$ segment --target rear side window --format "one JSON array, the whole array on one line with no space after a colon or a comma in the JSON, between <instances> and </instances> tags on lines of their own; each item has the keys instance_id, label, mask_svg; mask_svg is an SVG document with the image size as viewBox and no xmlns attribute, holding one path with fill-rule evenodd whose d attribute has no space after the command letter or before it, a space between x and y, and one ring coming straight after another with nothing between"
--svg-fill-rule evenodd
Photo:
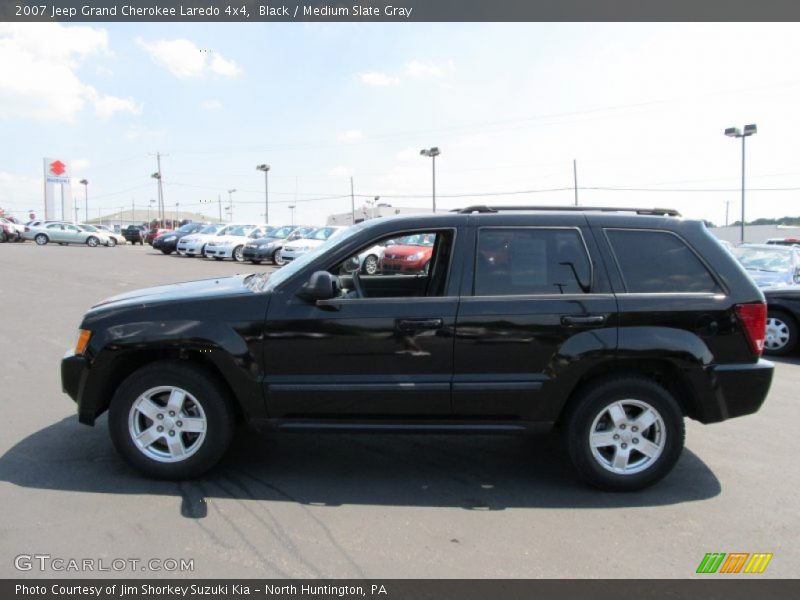
<instances>
[{"instance_id":1,"label":"rear side window","mask_svg":"<svg viewBox=\"0 0 800 600\"><path fill-rule=\"evenodd\" d=\"M633 293L718 293L722 291L707 269L697 256L679 237L668 232L658 231L623 230L608 229L606 234L611 245L621 272L627 291Z\"/></svg>"},{"instance_id":2,"label":"rear side window","mask_svg":"<svg viewBox=\"0 0 800 600\"><path fill-rule=\"evenodd\" d=\"M573 294L588 293L591 285L591 265L579 230L571 229L523 228L485 228L479 230L475 272L474 295L479 296L558 294Z\"/></svg>"}]
</instances>

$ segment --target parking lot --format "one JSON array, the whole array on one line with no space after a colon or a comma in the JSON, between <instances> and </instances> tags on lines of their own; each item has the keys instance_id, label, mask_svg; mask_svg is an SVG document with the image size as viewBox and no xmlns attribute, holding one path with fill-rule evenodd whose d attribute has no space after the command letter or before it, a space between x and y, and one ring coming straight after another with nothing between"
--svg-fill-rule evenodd
<instances>
[{"instance_id":1,"label":"parking lot","mask_svg":"<svg viewBox=\"0 0 800 600\"><path fill-rule=\"evenodd\" d=\"M775 555L762 577L794 577L800 560L800 514L797 424L800 420L800 356L779 360L771 394L759 414L708 427L688 420L686 449L676 469L661 483L643 492L628 495L597 492L579 482L557 437L276 434L268 438L240 429L231 452L209 476L189 483L150 482L131 470L113 450L103 417L94 429L77 424L73 403L61 390L58 361L74 341L82 313L97 300L143 286L273 269L269 266L165 256L147 246L96 248L25 244L0 245L5 274L0 285L3 418L0 423L0 577L41 576L38 571L19 572L13 558L23 553L80 559L194 559L194 572L147 572L149 576L233 577L522 578L529 577L690 578L706 552L769 552ZM81 577L84 573L45 573Z\"/></svg>"}]
</instances>

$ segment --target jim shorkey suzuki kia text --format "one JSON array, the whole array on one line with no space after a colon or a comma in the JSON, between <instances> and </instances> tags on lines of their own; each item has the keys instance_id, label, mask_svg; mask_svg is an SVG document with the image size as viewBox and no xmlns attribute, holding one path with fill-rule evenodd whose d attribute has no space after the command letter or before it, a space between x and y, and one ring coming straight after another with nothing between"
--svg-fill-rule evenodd
<instances>
[{"instance_id":1,"label":"jim shorkey suzuki kia text","mask_svg":"<svg viewBox=\"0 0 800 600\"><path fill-rule=\"evenodd\" d=\"M105 410L113 443L126 461L150 477L173 479L196 477L211 468L226 451L240 422L261 430L335 430L485 432L561 432L572 463L586 482L607 490L635 490L651 485L669 473L682 453L685 417L709 424L757 412L769 391L774 365L762 359L766 312L765 297L736 260L700 223L665 209L510 207L474 206L450 213L377 219L356 225L272 274L243 275L148 288L107 299L90 308L81 322L76 347L61 362L63 388L76 402L80 422L91 426ZM366 249L411 236L425 238L431 252L427 269L360 272L358 255Z\"/></svg>"}]
</instances>

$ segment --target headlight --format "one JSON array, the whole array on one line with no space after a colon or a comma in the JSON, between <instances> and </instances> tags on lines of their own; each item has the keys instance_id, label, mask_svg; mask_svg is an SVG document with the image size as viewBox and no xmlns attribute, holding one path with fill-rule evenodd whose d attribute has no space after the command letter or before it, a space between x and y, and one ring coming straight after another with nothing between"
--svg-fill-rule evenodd
<instances>
[{"instance_id":1,"label":"headlight","mask_svg":"<svg viewBox=\"0 0 800 600\"><path fill-rule=\"evenodd\" d=\"M171 236L164 238L164 240L162 241L167 242L174 241L176 238L176 236Z\"/></svg>"},{"instance_id":2,"label":"headlight","mask_svg":"<svg viewBox=\"0 0 800 600\"><path fill-rule=\"evenodd\" d=\"M75 355L82 355L86 348L91 337L91 332L88 330L84 330L80 329L79 332L78 340L77 340L74 352Z\"/></svg>"},{"instance_id":3,"label":"headlight","mask_svg":"<svg viewBox=\"0 0 800 600\"><path fill-rule=\"evenodd\" d=\"M415 261L421 259L423 255L422 253L416 253L406 257L407 262L408 261Z\"/></svg>"}]
</instances>

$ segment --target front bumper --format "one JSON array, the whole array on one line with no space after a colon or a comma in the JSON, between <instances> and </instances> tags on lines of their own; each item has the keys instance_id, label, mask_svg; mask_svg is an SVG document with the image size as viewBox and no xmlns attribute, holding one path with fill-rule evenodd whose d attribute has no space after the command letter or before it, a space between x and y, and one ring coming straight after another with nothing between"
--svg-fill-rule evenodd
<instances>
[{"instance_id":1,"label":"front bumper","mask_svg":"<svg viewBox=\"0 0 800 600\"><path fill-rule=\"evenodd\" d=\"M178 240L173 240L168 242L156 239L153 244L153 248L164 251L175 251L177 248Z\"/></svg>"},{"instance_id":2,"label":"front bumper","mask_svg":"<svg viewBox=\"0 0 800 600\"><path fill-rule=\"evenodd\" d=\"M231 258L233 251L233 246L209 246L207 245L205 249L205 256L211 258L211 257L220 258Z\"/></svg>"},{"instance_id":3,"label":"front bumper","mask_svg":"<svg viewBox=\"0 0 800 600\"><path fill-rule=\"evenodd\" d=\"M271 259L274 249L272 246L252 247L245 246L243 250L243 256L245 260L257 260L262 261Z\"/></svg>"},{"instance_id":4,"label":"front bumper","mask_svg":"<svg viewBox=\"0 0 800 600\"><path fill-rule=\"evenodd\" d=\"M67 394L76 402L77 406L79 422L84 424L93 425L98 415L93 407L89 408L83 405L82 401L87 381L88 369L88 360L83 356L75 355L72 351L68 351L61 360L61 378L63 391Z\"/></svg>"},{"instance_id":5,"label":"front bumper","mask_svg":"<svg viewBox=\"0 0 800 600\"><path fill-rule=\"evenodd\" d=\"M709 367L711 378L704 378L711 383L710 393L700 395L705 398L701 403L701 413L695 416L703 423L713 423L757 412L767 397L774 373L774 364L761 358L757 363L733 364L722 364Z\"/></svg>"},{"instance_id":6,"label":"front bumper","mask_svg":"<svg viewBox=\"0 0 800 600\"><path fill-rule=\"evenodd\" d=\"M200 256L203 248L203 244L198 242L194 243L183 243L179 242L177 246L177 251L182 254L189 256Z\"/></svg>"},{"instance_id":7,"label":"front bumper","mask_svg":"<svg viewBox=\"0 0 800 600\"><path fill-rule=\"evenodd\" d=\"M425 262L424 260L412 261L388 259L385 259L379 262L379 270L385 274L393 273L414 274L423 272Z\"/></svg>"}]
</instances>

